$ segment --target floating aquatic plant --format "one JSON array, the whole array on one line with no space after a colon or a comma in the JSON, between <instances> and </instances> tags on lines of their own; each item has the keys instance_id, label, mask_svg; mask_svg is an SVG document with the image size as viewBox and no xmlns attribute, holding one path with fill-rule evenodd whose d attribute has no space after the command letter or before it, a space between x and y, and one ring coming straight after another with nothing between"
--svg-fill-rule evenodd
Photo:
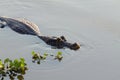
<instances>
[{"instance_id":1,"label":"floating aquatic plant","mask_svg":"<svg viewBox=\"0 0 120 80\"><path fill-rule=\"evenodd\" d=\"M59 62L60 61L63 59L62 52L58 51L60 52L57 52L57 54L54 59L56 60L56 58Z\"/></svg>"},{"instance_id":2,"label":"floating aquatic plant","mask_svg":"<svg viewBox=\"0 0 120 80\"><path fill-rule=\"evenodd\" d=\"M23 58L12 60L11 60L8 58L7 57L4 61L0 60L0 76L1 80L4 80L4 78L9 76L10 80L14 80L16 78L19 80L23 80L24 79L23 75L27 72L25 71L28 70L27 65L25 62L25 59Z\"/></svg>"},{"instance_id":3,"label":"floating aquatic plant","mask_svg":"<svg viewBox=\"0 0 120 80\"><path fill-rule=\"evenodd\" d=\"M45 53L42 55L39 54L41 53L37 53L33 51L32 54L32 56L33 62L37 62L37 64L41 64L40 63L41 60L45 60L47 58L48 54L46 53Z\"/></svg>"},{"instance_id":4,"label":"floating aquatic plant","mask_svg":"<svg viewBox=\"0 0 120 80\"><path fill-rule=\"evenodd\" d=\"M36 62L38 64L40 64L41 60L45 60L47 57L48 56L52 56L54 60L56 60L61 61L63 57L62 54L63 53L59 51L59 53L58 51L56 55L50 55L46 53L45 52L42 56L40 53L36 53L34 50L32 53L32 59L34 60L31 60L35 63Z\"/></svg>"},{"instance_id":5,"label":"floating aquatic plant","mask_svg":"<svg viewBox=\"0 0 120 80\"><path fill-rule=\"evenodd\" d=\"M24 80L24 74L25 76L27 69L28 71L27 65L24 58L16 59L12 60L8 58L6 58L3 62L0 58L0 79L3 80L6 78L4 77L8 77L11 79L9 80L13 80L17 78L19 80ZM48 56L54 57L52 58L55 60L61 61L63 59L62 52L57 52L57 54L55 55L51 54L53 55L45 53L42 55L39 53L37 53L33 51L32 54L32 56L33 62L37 62L37 64L40 64L41 60L45 60Z\"/></svg>"}]
</instances>

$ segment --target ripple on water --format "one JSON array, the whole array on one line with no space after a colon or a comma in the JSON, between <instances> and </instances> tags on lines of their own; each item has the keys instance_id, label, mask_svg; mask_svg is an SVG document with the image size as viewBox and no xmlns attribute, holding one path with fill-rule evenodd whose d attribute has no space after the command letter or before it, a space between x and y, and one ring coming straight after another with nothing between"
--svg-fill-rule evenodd
<instances>
[{"instance_id":1,"label":"ripple on water","mask_svg":"<svg viewBox=\"0 0 120 80\"><path fill-rule=\"evenodd\" d=\"M29 45L29 49L30 47L34 49L33 50L39 53L40 52L41 54L46 53L55 55L58 51L61 51L63 54L63 60L60 62L56 60L52 59L54 58L50 56L46 59L46 61L41 62L41 65L35 64L34 66L32 62L30 65L32 65L29 67L37 71L42 70L51 70L55 69L64 68L62 67L72 62L74 62L74 59L79 58L79 57L82 53L82 55L88 54L86 53L93 48L91 45L91 43L89 43L90 41L89 42L85 41L85 38L79 35L80 36L71 33L71 32L68 31L68 32L64 30L60 30L60 33L57 29L57 32L55 29L54 33L53 35L51 31L51 35L59 36L64 34L62 34L63 32L66 37L67 35L68 40L72 40L69 42L72 42L76 40L76 41L80 41L80 43L82 43L81 49L77 50L79 51L75 51L65 48L67 49L51 49L51 46L47 45L43 42L42 43L42 39L39 43L39 40L38 43L30 46ZM72 39L71 37L72 35Z\"/></svg>"},{"instance_id":2,"label":"ripple on water","mask_svg":"<svg viewBox=\"0 0 120 80\"><path fill-rule=\"evenodd\" d=\"M61 68L65 65L66 65L72 62L76 58L80 58L78 57L77 56L83 53L92 49L91 47L91 43L90 40L87 40L86 42L87 37L86 39L81 33L81 35L77 35L71 31L69 31L66 29L59 29L53 30L55 29L49 30L49 33L52 33L48 35L59 36L64 35L70 43L71 42L77 42L82 43L81 49L77 51L75 51L65 48L67 49L51 49L51 46L48 45L43 42L43 41L36 37L28 35L21 35L9 29L4 29L3 31L2 29L1 36L4 37L6 36L6 38L3 38L4 41L8 40L7 43L13 44L12 48L11 47L11 46L6 44L5 49L7 45L8 49L10 47L11 49L8 50L12 51L11 50L13 51L8 55L13 54L11 53L15 51L13 50L17 50L14 52L22 53L20 52L26 53L24 54L19 54L15 53L18 55L16 56L26 57L24 58L28 61L29 67L35 70L49 70ZM35 64L32 63L31 55L32 56L29 52L32 52L33 51L43 54L44 53L52 54L54 55L59 51L61 51L63 54L63 60L60 62L56 60L54 60L54 58L50 56L46 59L46 61L41 62L41 65ZM13 36L11 37L7 37L10 36L11 35L14 35L14 38ZM13 43L10 42L13 41ZM87 42L88 41L90 42Z\"/></svg>"},{"instance_id":3,"label":"ripple on water","mask_svg":"<svg viewBox=\"0 0 120 80\"><path fill-rule=\"evenodd\" d=\"M41 64L40 65L33 63L32 64L32 60L31 62L32 58L29 62L30 64L29 65L31 69L39 71L37 70L51 70L60 68L64 65L68 63L72 60L72 56L75 55L75 51L72 51L68 49L51 49L51 46L47 45L43 42L41 40L42 43L32 45L28 47L30 49L36 52L41 54L46 53L48 53L50 55L56 55L57 52L60 51L63 53L63 59L60 63L58 60L54 60L54 57L52 56L48 56L46 60L41 62Z\"/></svg>"}]
</instances>

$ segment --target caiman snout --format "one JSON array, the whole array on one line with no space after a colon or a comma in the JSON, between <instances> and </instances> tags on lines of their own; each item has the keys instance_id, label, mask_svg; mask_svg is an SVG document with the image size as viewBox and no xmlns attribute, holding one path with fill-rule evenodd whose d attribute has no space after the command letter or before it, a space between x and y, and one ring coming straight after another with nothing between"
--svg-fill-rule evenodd
<instances>
[{"instance_id":1,"label":"caiman snout","mask_svg":"<svg viewBox=\"0 0 120 80\"><path fill-rule=\"evenodd\" d=\"M71 45L70 48L70 49L74 50L78 50L80 47L81 46L77 43L75 43Z\"/></svg>"}]
</instances>

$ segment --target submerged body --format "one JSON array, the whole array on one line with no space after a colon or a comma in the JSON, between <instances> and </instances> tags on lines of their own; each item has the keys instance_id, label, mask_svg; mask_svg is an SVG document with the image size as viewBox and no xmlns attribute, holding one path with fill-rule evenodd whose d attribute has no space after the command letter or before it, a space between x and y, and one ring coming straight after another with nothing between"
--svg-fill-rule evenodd
<instances>
[{"instance_id":1,"label":"submerged body","mask_svg":"<svg viewBox=\"0 0 120 80\"><path fill-rule=\"evenodd\" d=\"M57 47L58 48L62 48L67 47L73 50L76 50L80 48L80 47L81 46L76 43L72 44L72 43L67 42L64 36L58 37L52 37L44 36L40 34L40 30L39 30L38 26L24 19L19 19L21 20L10 18L4 17L0 17L0 28L3 28L7 26L9 27L14 31L21 34L33 35L38 37L43 40L46 44Z\"/></svg>"}]
</instances>

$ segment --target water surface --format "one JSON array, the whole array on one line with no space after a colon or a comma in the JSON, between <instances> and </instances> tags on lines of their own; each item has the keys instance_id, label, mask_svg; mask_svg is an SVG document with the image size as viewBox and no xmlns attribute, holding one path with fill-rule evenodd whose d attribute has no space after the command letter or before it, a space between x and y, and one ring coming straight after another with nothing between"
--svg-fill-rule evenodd
<instances>
[{"instance_id":1,"label":"water surface","mask_svg":"<svg viewBox=\"0 0 120 80\"><path fill-rule=\"evenodd\" d=\"M29 20L35 23L39 26L41 33L41 35L58 36L64 35L69 41L73 42L77 42L81 44L81 49L77 51L73 51L68 49L51 49L51 47L47 45L41 40L34 36L22 35L16 33L8 28L2 29L0 29L0 54L1 54L0 58L3 59L7 57L12 58L12 59L17 58L24 57L26 60L28 64L29 69L26 75L25 76L25 80L41 79L44 80L119 80L120 78L120 57L120 49L119 51L120 43L120 20L119 16L120 12L120 7L119 5L120 1L116 0L90 0L92 1L86 0L11 0L1 0L0 3L0 15L3 16L7 16L17 18L24 18ZM50 58L48 59L40 65L33 64L31 61L31 53L33 50L37 52L45 53L43 52L52 53L56 53L57 51L61 51L65 54L63 54L64 58L63 58L62 62L54 61L54 60Z\"/></svg>"}]
</instances>

